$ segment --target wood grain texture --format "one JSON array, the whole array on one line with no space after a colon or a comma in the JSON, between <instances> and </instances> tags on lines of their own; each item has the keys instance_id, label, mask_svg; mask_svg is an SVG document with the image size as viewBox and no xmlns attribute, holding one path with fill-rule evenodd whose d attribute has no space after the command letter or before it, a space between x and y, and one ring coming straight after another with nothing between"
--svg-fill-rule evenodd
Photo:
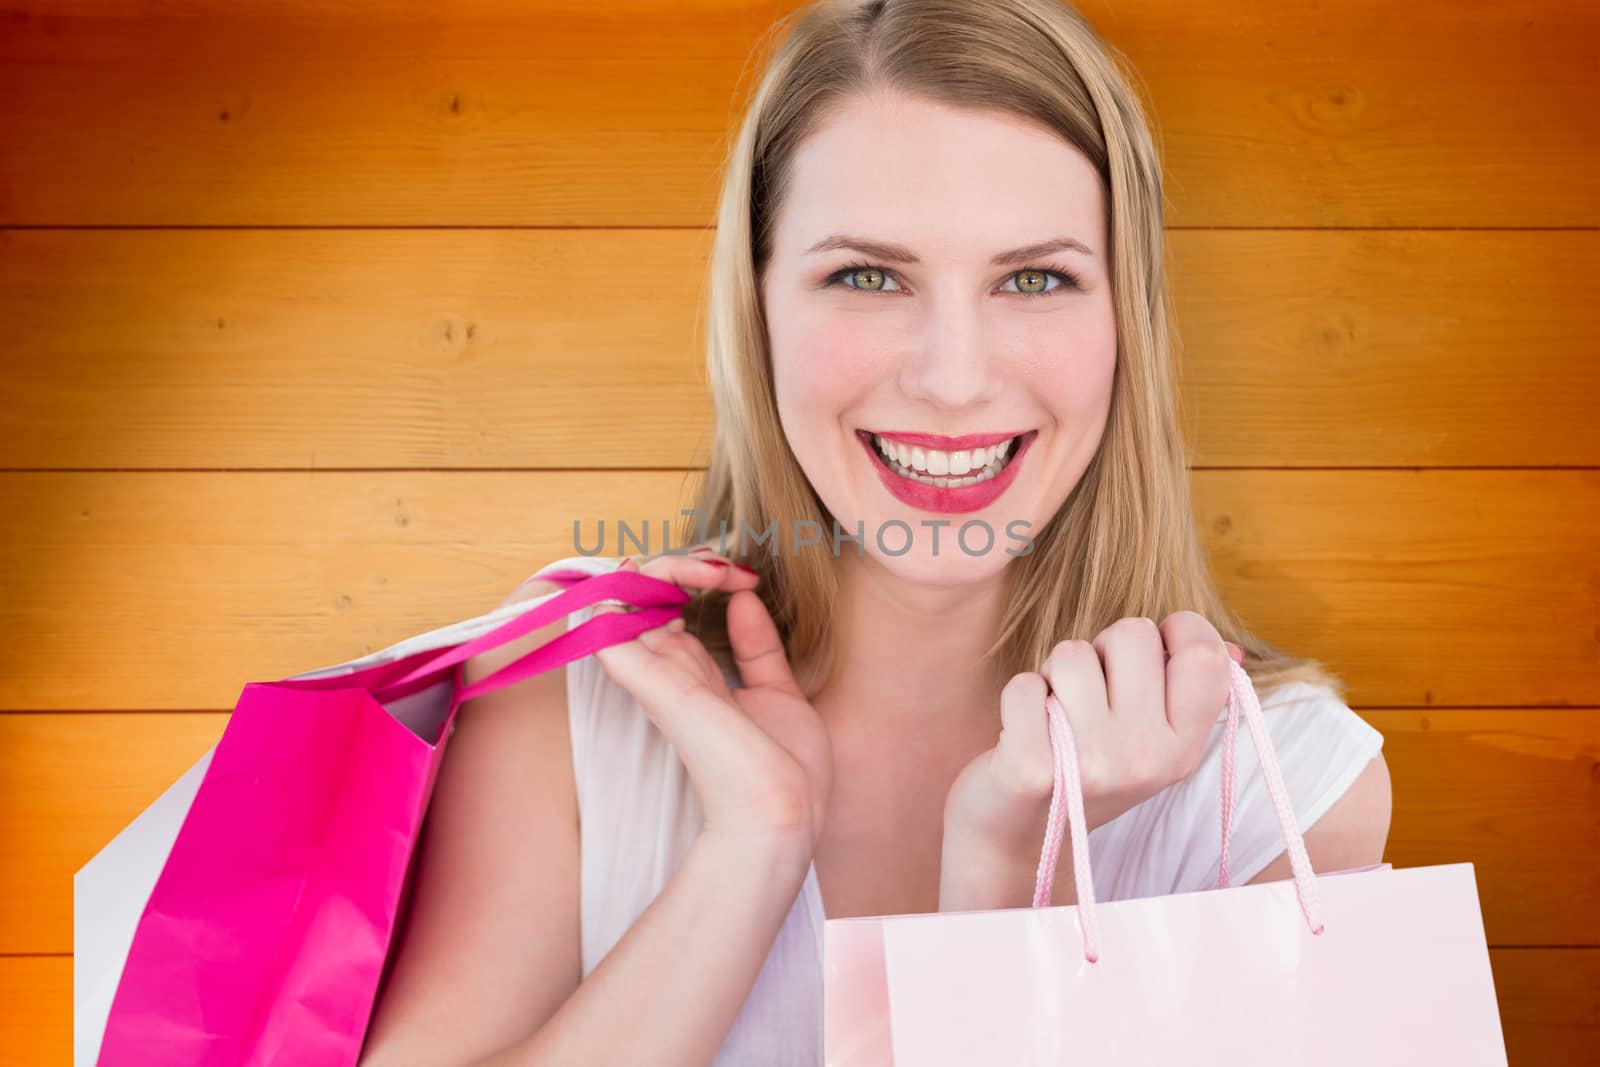
<instances>
[{"instance_id":1,"label":"wood grain texture","mask_svg":"<svg viewBox=\"0 0 1600 1067\"><path fill-rule=\"evenodd\" d=\"M442 9L396 0L333 11L312 2L190 5L171 18L135 17L145 9L127 3L13 3L0 52L0 143L23 148L0 155L0 225L707 225L744 67L772 17L795 3L730 0L611 4L480 2ZM1592 71L1600 8L1567 0L1467 4L1430 0L1400 8L1380 0L1351 0L1333 10L1311 0L1244 8L1214 0L1092 0L1081 8L1142 79L1164 157L1171 226L1577 227L1600 224L1589 168L1600 133L1600 96Z\"/></svg>"},{"instance_id":2,"label":"wood grain texture","mask_svg":"<svg viewBox=\"0 0 1600 1067\"><path fill-rule=\"evenodd\" d=\"M1600 945L1600 866L1592 860L1600 851L1600 709L1482 709L1438 708L1434 709L1359 709L1360 715L1384 734L1384 752L1392 782L1393 812L1385 858L1399 868L1467 862L1474 864L1487 937L1492 945Z\"/></svg>"},{"instance_id":3,"label":"wood grain texture","mask_svg":"<svg viewBox=\"0 0 1600 1067\"><path fill-rule=\"evenodd\" d=\"M0 230L0 403L15 431L0 436L0 468L690 467L706 463L711 425L700 308L710 239L707 231L522 230ZM1600 233L1584 232L1177 231L1171 235L1187 437L1193 466L1593 466L1600 463L1600 363L1579 357L1600 333Z\"/></svg>"},{"instance_id":4,"label":"wood grain texture","mask_svg":"<svg viewBox=\"0 0 1600 1067\"><path fill-rule=\"evenodd\" d=\"M593 550L605 519L607 554L615 555L619 518L661 550L664 521L675 525L699 475L686 471L540 472L201 472L0 473L0 622L14 637L0 645L0 710L171 710L231 708L244 681L284 677L350 658L492 608L508 590L548 560L579 554L572 530ZM1347 680L1356 706L1591 706L1600 690L1600 560L1593 551L1600 522L1600 471L1196 471L1195 509L1218 583L1248 626L1279 646L1321 659Z\"/></svg>"},{"instance_id":5,"label":"wood grain texture","mask_svg":"<svg viewBox=\"0 0 1600 1067\"><path fill-rule=\"evenodd\" d=\"M1593 1061L1595 1049L1600 1047L1600 949L1502 949L1490 949L1491 968L1494 973L1510 1067L1544 1067L1548 1065L1579 1065Z\"/></svg>"},{"instance_id":6,"label":"wood grain texture","mask_svg":"<svg viewBox=\"0 0 1600 1067\"><path fill-rule=\"evenodd\" d=\"M219 741L229 718L228 710L211 713L0 715L0 735L12 757L0 766L0 799L8 861L0 871L0 954L73 952L73 875Z\"/></svg>"},{"instance_id":7,"label":"wood grain texture","mask_svg":"<svg viewBox=\"0 0 1600 1067\"><path fill-rule=\"evenodd\" d=\"M1600 526L1600 471L1403 470L1306 472L1261 470L1196 472L1192 478L1199 522L1218 583L1247 624L1285 647L1326 660L1351 683L1350 701L1359 706L1458 706L1593 705L1600 690L1600 561L1593 549Z\"/></svg>"},{"instance_id":8,"label":"wood grain texture","mask_svg":"<svg viewBox=\"0 0 1600 1067\"><path fill-rule=\"evenodd\" d=\"M700 311L720 165L763 32L797 0L471 0L330 5L317 0L0 0L0 612L0 746L0 1065L67 1062L71 1037L71 874L219 738L241 685L339 662L490 608L542 562L573 553L571 521L675 519L709 443ZM1600 139L1599 6L1569 0L1284 2L1247 11L1215 0L1088 0L1081 8L1138 72L1162 154L1195 508L1219 584L1246 622L1274 644L1321 659L1351 682L1351 705L1383 732L1396 796L1387 858L1398 866L1474 863L1512 1065L1583 1062L1600 1043L1600 406L1595 158Z\"/></svg>"}]
</instances>

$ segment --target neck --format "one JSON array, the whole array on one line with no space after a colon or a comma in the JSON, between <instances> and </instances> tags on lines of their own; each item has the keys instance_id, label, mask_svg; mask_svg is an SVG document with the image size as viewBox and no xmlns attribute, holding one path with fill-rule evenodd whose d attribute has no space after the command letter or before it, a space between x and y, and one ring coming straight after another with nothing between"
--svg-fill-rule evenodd
<instances>
[{"instance_id":1,"label":"neck","mask_svg":"<svg viewBox=\"0 0 1600 1067\"><path fill-rule=\"evenodd\" d=\"M873 558L847 553L838 558L840 589L835 614L839 640L832 674L812 699L823 720L838 725L902 722L920 728L935 723L958 726L998 723L999 692L1005 680L979 658L999 632L1006 576L1003 571L977 581L935 584L898 577Z\"/></svg>"}]
</instances>

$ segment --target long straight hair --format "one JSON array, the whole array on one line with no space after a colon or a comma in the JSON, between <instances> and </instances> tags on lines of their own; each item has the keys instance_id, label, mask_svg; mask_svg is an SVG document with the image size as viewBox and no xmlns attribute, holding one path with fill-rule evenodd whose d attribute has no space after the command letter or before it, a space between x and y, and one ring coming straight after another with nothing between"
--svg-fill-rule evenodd
<instances>
[{"instance_id":1,"label":"long straight hair","mask_svg":"<svg viewBox=\"0 0 1600 1067\"><path fill-rule=\"evenodd\" d=\"M717 544L761 573L758 591L782 634L791 662L811 665L800 684L814 696L832 676L845 633L834 616L839 586L830 550L782 552L760 542L761 531L794 531L808 521L829 532L836 524L790 451L779 420L760 293L797 146L842 103L874 90L895 90L949 105L1017 114L1057 133L1096 166L1105 196L1118 351L1110 410L1100 447L1069 497L1033 539L1033 551L1009 561L1001 631L982 657L1002 677L1039 669L1058 642L1093 637L1119 618L1194 610L1245 651L1245 669L1261 697L1294 680L1325 686L1344 699L1345 685L1314 660L1289 656L1249 633L1217 593L1197 530L1181 426L1173 314L1166 280L1163 191L1158 155L1125 57L1105 42L1079 12L1058 0L820 0L776 20L759 52L769 53L725 158L703 315L707 374L714 414L709 460L681 529L681 542ZM689 624L723 666L732 666L724 620L727 594L707 593L687 613Z\"/></svg>"}]
</instances>

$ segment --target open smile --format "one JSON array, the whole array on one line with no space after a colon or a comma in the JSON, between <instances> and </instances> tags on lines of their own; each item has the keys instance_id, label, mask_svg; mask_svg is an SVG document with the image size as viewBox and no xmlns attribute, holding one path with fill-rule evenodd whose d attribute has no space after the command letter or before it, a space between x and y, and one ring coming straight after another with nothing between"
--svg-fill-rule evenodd
<instances>
[{"instance_id":1,"label":"open smile","mask_svg":"<svg viewBox=\"0 0 1600 1067\"><path fill-rule=\"evenodd\" d=\"M919 509L944 513L977 511L996 500L1017 477L1022 461L1039 431L1031 430L1012 435L1001 433L950 437L905 433L878 433L858 429L856 433L885 486L897 499Z\"/></svg>"}]
</instances>

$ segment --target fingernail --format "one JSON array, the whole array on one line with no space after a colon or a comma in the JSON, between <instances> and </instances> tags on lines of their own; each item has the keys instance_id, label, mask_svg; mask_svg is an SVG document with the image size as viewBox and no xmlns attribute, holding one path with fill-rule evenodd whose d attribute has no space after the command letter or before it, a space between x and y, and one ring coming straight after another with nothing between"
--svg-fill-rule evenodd
<instances>
[{"instance_id":1,"label":"fingernail","mask_svg":"<svg viewBox=\"0 0 1600 1067\"><path fill-rule=\"evenodd\" d=\"M719 560L703 559L699 561L717 568L725 568L729 566L729 563Z\"/></svg>"},{"instance_id":2,"label":"fingernail","mask_svg":"<svg viewBox=\"0 0 1600 1067\"><path fill-rule=\"evenodd\" d=\"M759 575L759 572L752 568L742 564L734 564L738 569L753 575Z\"/></svg>"}]
</instances>

